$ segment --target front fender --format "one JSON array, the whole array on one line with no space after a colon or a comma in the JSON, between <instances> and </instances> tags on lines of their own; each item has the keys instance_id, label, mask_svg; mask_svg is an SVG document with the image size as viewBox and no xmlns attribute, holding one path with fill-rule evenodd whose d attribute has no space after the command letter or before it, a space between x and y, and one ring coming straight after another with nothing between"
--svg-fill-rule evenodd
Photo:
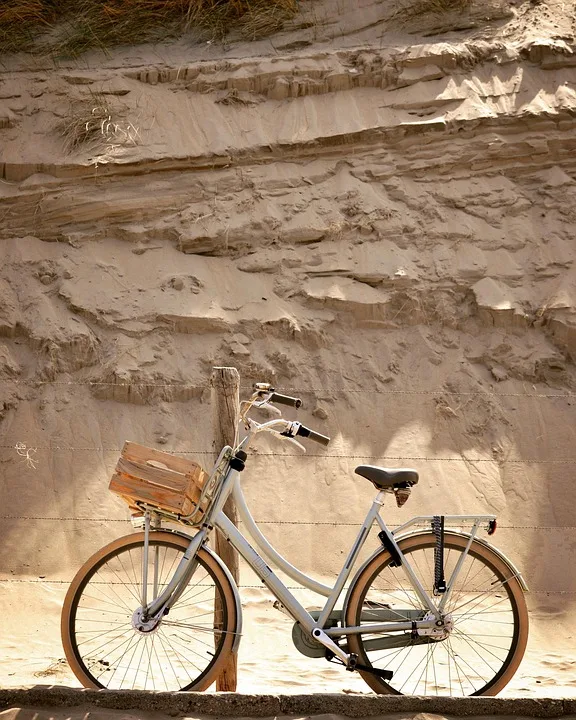
<instances>
[{"instance_id":1,"label":"front fender","mask_svg":"<svg viewBox=\"0 0 576 720\"><path fill-rule=\"evenodd\" d=\"M521 573L510 559L497 548L481 538L475 536L474 541L480 543L488 548L504 562L511 572L518 580L524 592L528 592L528 587ZM345 617L347 607L350 593L364 569L373 561L376 556L383 552L387 552L384 547L380 547L362 564L355 574L346 594L343 606L343 613L342 617ZM395 538L402 551L402 541L408 538L412 538L419 535L423 537L430 536L431 532L414 531L403 534ZM471 538L470 533L463 532L450 529L446 531L451 534L466 538Z\"/></svg>"}]
</instances>

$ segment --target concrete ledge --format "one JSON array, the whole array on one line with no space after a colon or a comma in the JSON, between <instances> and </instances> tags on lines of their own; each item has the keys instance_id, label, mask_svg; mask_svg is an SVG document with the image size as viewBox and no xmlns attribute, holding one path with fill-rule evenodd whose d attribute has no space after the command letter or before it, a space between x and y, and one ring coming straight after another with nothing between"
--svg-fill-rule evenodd
<instances>
[{"instance_id":1,"label":"concrete ledge","mask_svg":"<svg viewBox=\"0 0 576 720\"><path fill-rule=\"evenodd\" d=\"M140 710L160 712L171 715L188 714L227 717L266 717L284 715L317 715L330 713L347 717L367 717L398 713L429 713L456 716L516 716L540 718L556 718L576 713L576 700L472 697L466 698L450 698L370 695L362 696L338 694L280 695L253 695L233 693L161 693L134 691L90 690L48 686L26 689L0 689L0 709L31 706L58 707L90 706L120 710Z\"/></svg>"}]
</instances>

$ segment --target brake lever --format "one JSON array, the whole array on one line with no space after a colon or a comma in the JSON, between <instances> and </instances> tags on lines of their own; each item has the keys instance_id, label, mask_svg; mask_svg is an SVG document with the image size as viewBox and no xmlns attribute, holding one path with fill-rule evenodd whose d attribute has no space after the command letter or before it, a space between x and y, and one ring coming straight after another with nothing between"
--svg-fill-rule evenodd
<instances>
[{"instance_id":1,"label":"brake lever","mask_svg":"<svg viewBox=\"0 0 576 720\"><path fill-rule=\"evenodd\" d=\"M273 431L279 438L283 440L287 440L291 442L301 449L306 454L306 449L301 443L294 439L291 435L287 434L290 430L291 426L295 423L290 423L290 424L286 431L282 432L278 431Z\"/></svg>"},{"instance_id":2,"label":"brake lever","mask_svg":"<svg viewBox=\"0 0 576 720\"><path fill-rule=\"evenodd\" d=\"M255 403L255 407L260 408L266 407L267 409L278 416L282 416L282 412L276 407L270 403L266 400L264 401Z\"/></svg>"},{"instance_id":3,"label":"brake lever","mask_svg":"<svg viewBox=\"0 0 576 720\"><path fill-rule=\"evenodd\" d=\"M293 438L290 437L279 433L282 438L282 439L290 441L292 443L302 450L305 454L307 450L299 441L298 441Z\"/></svg>"}]
</instances>

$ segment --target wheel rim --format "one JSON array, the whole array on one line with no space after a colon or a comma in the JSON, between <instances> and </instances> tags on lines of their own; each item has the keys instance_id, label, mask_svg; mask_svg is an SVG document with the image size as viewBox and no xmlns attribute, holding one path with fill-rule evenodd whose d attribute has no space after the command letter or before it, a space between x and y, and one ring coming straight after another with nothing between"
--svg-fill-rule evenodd
<instances>
[{"instance_id":1,"label":"wheel rim","mask_svg":"<svg viewBox=\"0 0 576 720\"><path fill-rule=\"evenodd\" d=\"M488 694L492 688L500 689L508 680L507 675L518 649L519 637L518 583L512 572L498 562L492 562L484 550L473 545L465 561L444 612L452 617L453 629L445 640L421 644L417 641L401 647L371 648L369 642L384 636L366 635L349 638L351 649L358 653L360 661L379 669L388 669L394 673L392 680L385 682L373 675L363 675L369 684L381 691L398 694L462 696ZM378 622L372 609L387 607L397 622L414 619L414 611L419 610L424 617L426 610L413 589L402 567L390 567L389 558L384 563L376 562L363 582L363 589L351 602L348 623L354 625ZM403 550L425 590L431 597L434 580L434 541L421 539L419 543ZM448 582L465 545L462 541L446 539L444 556L445 577ZM383 637L405 638L405 633L393 633ZM436 605L441 600L439 596L434 599Z\"/></svg>"},{"instance_id":2,"label":"wheel rim","mask_svg":"<svg viewBox=\"0 0 576 720\"><path fill-rule=\"evenodd\" d=\"M140 604L142 556L143 544L139 542L122 546L108 554L93 566L85 576L74 594L69 621L71 648L80 670L95 686L110 689L134 689L160 691L186 690L198 685L209 672L218 657L227 634L219 630L228 628L227 608L221 583L209 566L198 556L198 567L191 582L170 612L153 632L140 632L134 628L133 617ZM177 543L151 538L148 567L148 602L163 591L173 574L186 548ZM216 597L221 600L217 618L215 614Z\"/></svg>"}]
</instances>

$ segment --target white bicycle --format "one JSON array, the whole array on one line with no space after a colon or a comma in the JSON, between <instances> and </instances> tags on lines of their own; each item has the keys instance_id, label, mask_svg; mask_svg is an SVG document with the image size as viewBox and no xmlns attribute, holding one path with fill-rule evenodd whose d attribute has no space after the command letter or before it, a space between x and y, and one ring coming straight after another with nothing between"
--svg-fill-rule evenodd
<instances>
[{"instance_id":1,"label":"white bicycle","mask_svg":"<svg viewBox=\"0 0 576 720\"><path fill-rule=\"evenodd\" d=\"M248 432L237 446L224 448L191 513L182 516L148 501L135 502L143 514L144 530L111 542L90 558L78 572L67 593L62 614L62 639L68 663L84 686L94 688L164 690L205 690L214 682L231 652L237 649L242 633L242 610L238 590L226 566L206 544L211 532L217 527L277 599L275 605L294 619L292 638L297 649L307 657L324 658L359 674L375 692L420 695L495 695L511 680L523 657L528 637L528 615L524 595L527 586L509 558L477 535L483 526L491 535L497 524L492 515L415 517L392 532L379 515L386 497L393 493L401 506L419 480L417 472L409 469L394 470L365 465L354 470L378 489L333 588L316 581L287 562L262 535L248 510L239 482L255 435L265 432L296 443L296 436L327 445L330 439L282 416L260 424L249 415L253 408L278 404L300 407L300 400L276 393L268 384L257 384L251 399L243 404L240 420ZM275 565L296 582L326 598L323 610L307 611L268 565ZM378 526L381 546L349 577L373 524ZM260 555L222 511L228 497L233 496L241 519ZM163 520L197 528L194 534L160 527Z\"/></svg>"}]
</instances>

